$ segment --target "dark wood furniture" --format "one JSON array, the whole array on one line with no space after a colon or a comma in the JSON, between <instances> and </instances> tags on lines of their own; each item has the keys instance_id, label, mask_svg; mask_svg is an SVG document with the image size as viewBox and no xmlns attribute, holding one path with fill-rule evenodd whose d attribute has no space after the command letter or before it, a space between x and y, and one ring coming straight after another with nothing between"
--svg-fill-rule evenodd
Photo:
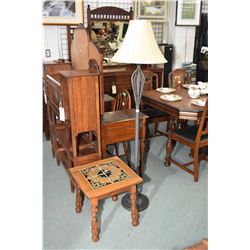
<instances>
[{"instance_id":1,"label":"dark wood furniture","mask_svg":"<svg viewBox=\"0 0 250 250\"><path fill-rule=\"evenodd\" d=\"M192 104L191 101L194 99L189 98L187 91L188 90L181 87L177 87L175 92L173 93L182 96L182 100L179 101L171 102L160 99L161 93L154 90L144 91L142 95L142 99L144 103L149 105L153 107L167 112L174 118L170 120L169 131L169 133L172 129L176 128L175 124L175 120L179 119L196 121L200 120L204 109L204 107L197 106ZM206 99L206 97L200 97L200 99ZM166 146L166 152L167 150L167 144ZM166 165L166 160L165 163Z\"/></svg>"},{"instance_id":2,"label":"dark wood furniture","mask_svg":"<svg viewBox=\"0 0 250 250\"><path fill-rule=\"evenodd\" d=\"M104 79L104 93L106 93L114 97L115 96L112 92L112 85L114 84L116 87L117 93L121 91L123 89L127 89L129 92L131 96L132 103L132 107L136 107L134 105L134 97L131 82L131 76L137 67L134 65L104 65L103 71ZM163 69L159 67L157 67L150 65L142 65L142 69L145 70L149 70L156 74L157 74L159 83L160 87L161 86L163 79Z\"/></svg>"},{"instance_id":3,"label":"dark wood furniture","mask_svg":"<svg viewBox=\"0 0 250 250\"><path fill-rule=\"evenodd\" d=\"M165 135L166 137L166 132L161 132L163 131L158 130L158 124L161 122L168 122L171 118L171 116L167 113L164 111L150 107L146 107L141 110L143 113L149 116L148 123L149 124L154 124L153 132L153 136L160 135ZM145 78L144 91L156 89L162 86L159 85L158 75L155 73L149 70L143 70L143 71ZM144 106L142 101L142 107Z\"/></svg>"},{"instance_id":4,"label":"dark wood furniture","mask_svg":"<svg viewBox=\"0 0 250 250\"><path fill-rule=\"evenodd\" d=\"M168 135L167 150L166 157L166 161L165 165L168 166L172 163L194 176L194 182L198 182L199 171L198 166L200 158L199 157L199 149L203 148L208 146L208 100L206 103L199 125L190 126L188 125L183 128L179 129L171 130ZM172 140L176 141L189 147L193 150L193 161L183 164L171 158L172 144ZM193 170L191 170L186 167L190 165L193 164Z\"/></svg>"},{"instance_id":5,"label":"dark wood furniture","mask_svg":"<svg viewBox=\"0 0 250 250\"><path fill-rule=\"evenodd\" d=\"M88 164L70 169L71 174L73 179L76 186L76 212L80 213L82 209L82 200L81 191L90 200L91 206L91 211L92 217L91 222L92 240L96 242L99 240L99 227L97 218L98 208L98 204L100 200L108 197L115 196L124 192L130 192L131 208L132 225L137 227L139 223L138 216L138 211L136 205L136 185L144 181L131 169L121 160L117 157L113 157L107 159L101 160Z\"/></svg>"},{"instance_id":6,"label":"dark wood furniture","mask_svg":"<svg viewBox=\"0 0 250 250\"><path fill-rule=\"evenodd\" d=\"M173 102L167 101L160 99L160 96L163 95L163 94L155 90L144 91L142 95L142 99L144 103L159 109L167 112L172 116L179 119L195 120L199 120L201 117L203 111L203 107L198 106L194 105L190 102L194 99L192 99L188 96L187 89L180 87L179 88L178 87L174 93L174 94L182 96L182 100ZM200 97L200 99L204 99L207 97Z\"/></svg>"},{"instance_id":7,"label":"dark wood furniture","mask_svg":"<svg viewBox=\"0 0 250 250\"><path fill-rule=\"evenodd\" d=\"M101 7L91 10L89 4L87 10L88 33L91 40L99 49L105 58L105 60L109 60L115 53L118 49L125 35L129 20L133 19L133 15L132 6L129 11L117 7L109 6Z\"/></svg>"},{"instance_id":8,"label":"dark wood furniture","mask_svg":"<svg viewBox=\"0 0 250 250\"><path fill-rule=\"evenodd\" d=\"M130 110L131 108L131 97L129 93L125 88L124 90L120 91L116 96L115 103L112 111L123 110ZM128 146L128 142L122 142L123 144L124 151L126 158L127 161L129 166L130 166L130 160ZM118 155L119 157L119 146L116 142L114 145L117 157Z\"/></svg>"},{"instance_id":9,"label":"dark wood furniture","mask_svg":"<svg viewBox=\"0 0 250 250\"><path fill-rule=\"evenodd\" d=\"M168 86L174 88L178 87L183 86L184 83L185 71L184 69L177 69L173 70L173 71L169 73L168 78Z\"/></svg>"},{"instance_id":10,"label":"dark wood furniture","mask_svg":"<svg viewBox=\"0 0 250 250\"><path fill-rule=\"evenodd\" d=\"M101 134L102 140L101 144L102 152L102 158L106 158L107 145L133 140L135 139L135 108L130 110L121 110L109 112L105 112L102 118L101 129ZM139 170L141 174L144 170L144 152L146 132L146 125L148 116L140 112L140 124L141 122L140 131L140 168Z\"/></svg>"}]
</instances>

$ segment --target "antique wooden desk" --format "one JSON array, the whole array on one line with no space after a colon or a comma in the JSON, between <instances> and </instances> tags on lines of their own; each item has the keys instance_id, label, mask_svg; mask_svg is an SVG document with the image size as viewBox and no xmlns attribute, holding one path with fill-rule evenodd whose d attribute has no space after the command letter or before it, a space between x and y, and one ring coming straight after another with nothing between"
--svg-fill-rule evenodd
<instances>
[{"instance_id":1,"label":"antique wooden desk","mask_svg":"<svg viewBox=\"0 0 250 250\"><path fill-rule=\"evenodd\" d=\"M101 142L102 158L106 158L107 145L121 142L126 141L134 140L135 136L135 108L130 110L121 110L109 112L105 112L102 118L101 125L101 136L102 140ZM139 170L141 174L144 170L144 146L146 134L146 123L148 116L142 113L140 113L140 152L140 168Z\"/></svg>"},{"instance_id":2,"label":"antique wooden desk","mask_svg":"<svg viewBox=\"0 0 250 250\"><path fill-rule=\"evenodd\" d=\"M136 205L136 185L144 181L118 157L113 157L107 159L101 160L94 162L81 166L69 169L70 171L74 180L73 180L76 186L76 212L80 213L82 209L82 200L81 191L85 194L88 199L90 199L92 216L91 222L92 230L92 240L96 242L99 238L99 231L97 218L98 208L98 203L101 199L117 195L123 192L130 192L131 206L131 212L132 222L133 226L138 226L139 223L138 218L138 213Z\"/></svg>"}]
</instances>

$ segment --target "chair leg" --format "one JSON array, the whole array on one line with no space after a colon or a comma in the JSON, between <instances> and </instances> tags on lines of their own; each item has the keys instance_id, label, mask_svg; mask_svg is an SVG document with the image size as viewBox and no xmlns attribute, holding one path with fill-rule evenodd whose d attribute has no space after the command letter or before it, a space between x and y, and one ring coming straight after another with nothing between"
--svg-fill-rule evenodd
<instances>
[{"instance_id":1,"label":"chair leg","mask_svg":"<svg viewBox=\"0 0 250 250\"><path fill-rule=\"evenodd\" d=\"M147 153L149 150L149 144L150 146L149 139L149 127L147 123L146 130L146 136L144 149Z\"/></svg>"},{"instance_id":2,"label":"chair leg","mask_svg":"<svg viewBox=\"0 0 250 250\"><path fill-rule=\"evenodd\" d=\"M116 156L119 156L119 146L116 142L114 145L115 151Z\"/></svg>"},{"instance_id":3,"label":"chair leg","mask_svg":"<svg viewBox=\"0 0 250 250\"><path fill-rule=\"evenodd\" d=\"M194 176L194 182L198 182L199 168L199 149L194 149L194 161L193 166L194 170L193 168Z\"/></svg>"},{"instance_id":4,"label":"chair leg","mask_svg":"<svg viewBox=\"0 0 250 250\"><path fill-rule=\"evenodd\" d=\"M170 163L172 148L172 142L170 138L169 137L166 145L166 157L164 165L166 166L170 166L171 163Z\"/></svg>"},{"instance_id":5,"label":"chair leg","mask_svg":"<svg viewBox=\"0 0 250 250\"><path fill-rule=\"evenodd\" d=\"M128 149L128 144L127 143L129 142L123 142L123 146L126 158L129 166L130 166L129 152Z\"/></svg>"},{"instance_id":6,"label":"chair leg","mask_svg":"<svg viewBox=\"0 0 250 250\"><path fill-rule=\"evenodd\" d=\"M154 123L153 136L156 136L158 129L158 122L156 122Z\"/></svg>"}]
</instances>

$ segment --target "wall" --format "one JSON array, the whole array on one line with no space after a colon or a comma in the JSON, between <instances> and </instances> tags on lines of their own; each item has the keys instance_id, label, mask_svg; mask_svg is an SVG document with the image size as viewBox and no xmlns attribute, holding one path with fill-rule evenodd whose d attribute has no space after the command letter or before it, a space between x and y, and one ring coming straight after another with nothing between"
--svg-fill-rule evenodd
<instances>
[{"instance_id":1,"label":"wall","mask_svg":"<svg viewBox=\"0 0 250 250\"><path fill-rule=\"evenodd\" d=\"M173 44L174 48L173 59L173 69L182 67L182 63L188 62L192 62L193 60L194 43L195 37L195 27L189 26L191 27L185 26L175 26L176 5L176 1L171 1L170 9L169 24L168 44Z\"/></svg>"}]
</instances>

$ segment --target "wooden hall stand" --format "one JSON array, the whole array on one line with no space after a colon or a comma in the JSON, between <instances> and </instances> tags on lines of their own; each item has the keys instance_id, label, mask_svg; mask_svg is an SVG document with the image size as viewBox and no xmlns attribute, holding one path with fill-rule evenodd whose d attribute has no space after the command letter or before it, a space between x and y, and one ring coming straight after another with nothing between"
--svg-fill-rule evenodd
<instances>
[{"instance_id":1,"label":"wooden hall stand","mask_svg":"<svg viewBox=\"0 0 250 250\"><path fill-rule=\"evenodd\" d=\"M131 206L131 212L132 222L133 226L138 226L139 223L138 218L138 213L136 205L136 185L142 182L142 179L121 160L117 157L114 157L94 162L81 166L70 169L73 178L76 186L76 192L77 196L76 201L76 212L80 213L82 209L82 198L81 193L82 191L89 200L90 200L92 217L91 221L92 233L92 241L98 241L99 237L99 228L97 218L98 208L98 204L99 200L103 199L108 197L115 196L123 192L130 192Z\"/></svg>"}]
</instances>

